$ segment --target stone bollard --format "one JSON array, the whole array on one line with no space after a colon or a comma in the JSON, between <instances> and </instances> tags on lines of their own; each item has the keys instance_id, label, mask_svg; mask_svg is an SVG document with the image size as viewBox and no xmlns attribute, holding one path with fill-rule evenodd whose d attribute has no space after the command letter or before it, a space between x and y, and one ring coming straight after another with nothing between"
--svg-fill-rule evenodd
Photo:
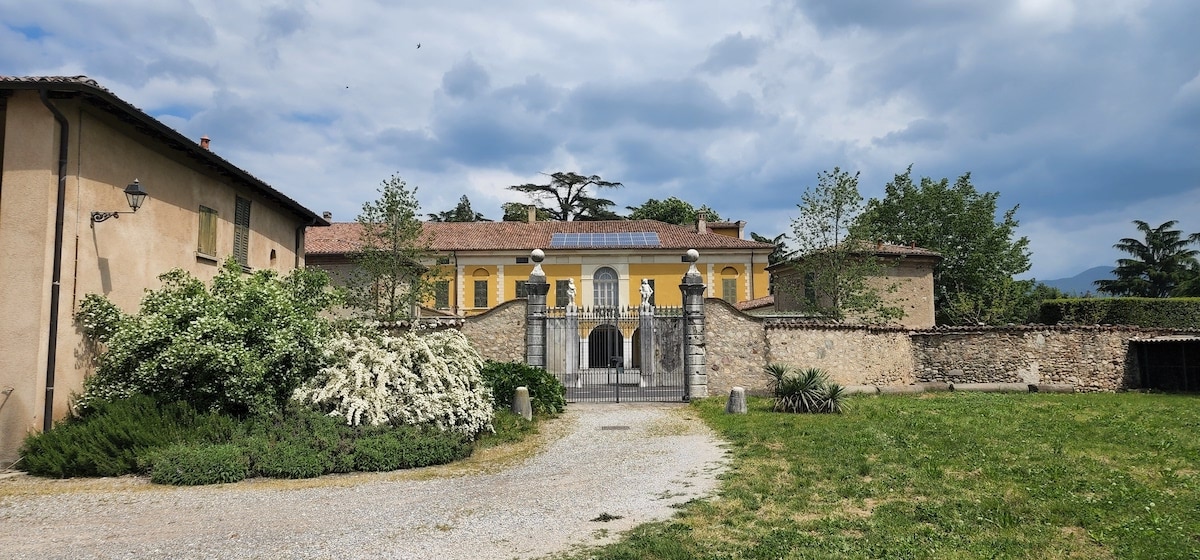
<instances>
[{"instance_id":1,"label":"stone bollard","mask_svg":"<svg viewBox=\"0 0 1200 560\"><path fill-rule=\"evenodd\" d=\"M733 387L728 400L726 408L726 413L737 414L743 414L747 413L747 405L745 393L745 389L741 387Z\"/></svg>"},{"instance_id":2,"label":"stone bollard","mask_svg":"<svg viewBox=\"0 0 1200 560\"><path fill-rule=\"evenodd\" d=\"M522 386L515 389L512 407L512 411L527 420L532 420L532 410L530 397L527 387Z\"/></svg>"}]
</instances>

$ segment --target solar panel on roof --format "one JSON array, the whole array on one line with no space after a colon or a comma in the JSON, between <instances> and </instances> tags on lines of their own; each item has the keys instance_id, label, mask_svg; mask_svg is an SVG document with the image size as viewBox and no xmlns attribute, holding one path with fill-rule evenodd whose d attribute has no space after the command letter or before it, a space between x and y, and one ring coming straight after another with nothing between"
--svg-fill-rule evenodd
<instances>
[{"instance_id":1,"label":"solar panel on roof","mask_svg":"<svg viewBox=\"0 0 1200 560\"><path fill-rule=\"evenodd\" d=\"M554 233L551 238L550 247L555 248L590 247L656 247L661 246L657 232L616 232L614 233Z\"/></svg>"}]
</instances>

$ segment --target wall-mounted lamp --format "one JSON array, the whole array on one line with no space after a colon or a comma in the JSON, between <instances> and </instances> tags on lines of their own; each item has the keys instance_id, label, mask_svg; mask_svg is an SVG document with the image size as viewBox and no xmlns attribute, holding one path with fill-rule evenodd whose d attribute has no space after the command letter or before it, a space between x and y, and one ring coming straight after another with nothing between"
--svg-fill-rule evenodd
<instances>
[{"instance_id":1,"label":"wall-mounted lamp","mask_svg":"<svg viewBox=\"0 0 1200 560\"><path fill-rule=\"evenodd\" d=\"M147 195L147 193L141 189L139 181L137 178L123 190L132 211L126 212L101 212L95 211L91 212L91 221L93 224L104 221L110 218L119 218L119 214L134 213L142 206Z\"/></svg>"}]
</instances>

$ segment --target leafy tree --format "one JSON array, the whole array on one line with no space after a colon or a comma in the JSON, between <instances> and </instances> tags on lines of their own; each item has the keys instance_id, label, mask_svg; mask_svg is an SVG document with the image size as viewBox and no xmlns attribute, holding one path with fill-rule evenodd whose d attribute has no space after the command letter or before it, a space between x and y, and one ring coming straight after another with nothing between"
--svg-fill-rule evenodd
<instances>
[{"instance_id":1,"label":"leafy tree","mask_svg":"<svg viewBox=\"0 0 1200 560\"><path fill-rule=\"evenodd\" d=\"M503 216L502 220L508 222L526 222L528 219L528 205L517 202L510 202L502 204ZM550 214L543 208L535 208L537 221L550 221Z\"/></svg>"},{"instance_id":2,"label":"leafy tree","mask_svg":"<svg viewBox=\"0 0 1200 560\"><path fill-rule=\"evenodd\" d=\"M558 221L597 220L620 219L610 208L615 204L612 200L594 197L588 194L587 188L593 186L598 189L623 187L622 183L605 181L597 175L583 176L573 172L557 172L549 175L551 180L547 185L529 184L509 186L508 189L528 194L538 205L546 210L550 219ZM542 204L546 200L550 204Z\"/></svg>"},{"instance_id":3,"label":"leafy tree","mask_svg":"<svg viewBox=\"0 0 1200 560\"><path fill-rule=\"evenodd\" d=\"M1171 229L1177 224L1177 220L1170 220L1152 229L1145 221L1133 220L1136 227L1144 236L1144 241L1132 238L1123 238L1113 246L1133 257L1118 259L1115 271L1116 280L1095 280L1098 291L1117 296L1126 296L1160 298L1191 293L1197 288L1198 263L1196 258L1200 251L1188 247L1200 241L1200 232L1185 237L1180 230Z\"/></svg>"},{"instance_id":4,"label":"leafy tree","mask_svg":"<svg viewBox=\"0 0 1200 560\"><path fill-rule=\"evenodd\" d=\"M434 257L429 240L422 230L422 222L417 218L420 208L416 196L416 188L409 189L404 181L394 175L380 185L380 196L377 200L365 203L356 221L361 225L361 246L352 256L356 267L348 282L349 290L346 303L374 320L395 321L412 317L418 304L432 297L436 270L430 269L425 263Z\"/></svg>"},{"instance_id":5,"label":"leafy tree","mask_svg":"<svg viewBox=\"0 0 1200 560\"><path fill-rule=\"evenodd\" d=\"M938 324L965 324L1006 322L1018 311L1004 307L1015 303L1012 294L1026 289L1013 284L1013 276L1029 270L1030 256L1027 237L1015 238L1017 205L1006 211L1000 219L996 218L998 192L978 192L970 181L970 173L965 173L951 186L946 178L936 181L924 176L918 186L913 183L910 167L886 185L884 198L870 200L854 229L863 238L904 245L912 244L941 253L943 259L934 269L935 309Z\"/></svg>"},{"instance_id":6,"label":"leafy tree","mask_svg":"<svg viewBox=\"0 0 1200 560\"><path fill-rule=\"evenodd\" d=\"M315 375L325 364L323 350L330 335L330 325L319 313L337 302L337 295L328 289L328 277L316 269L298 269L281 278L269 270L258 270L247 276L233 257L227 260L209 287L179 268L161 275L162 287L146 294L136 315L127 315L101 295L90 294L82 301L77 318L86 335L106 348L98 358L96 373L86 378L79 404L82 408L143 393L165 402L186 401L198 410L238 414L278 412L302 382Z\"/></svg>"},{"instance_id":7,"label":"leafy tree","mask_svg":"<svg viewBox=\"0 0 1200 560\"><path fill-rule=\"evenodd\" d=\"M998 279L991 287L987 298L973 297L969 294L960 292L953 295L947 303L946 315L958 318L959 324L982 324L999 325L1012 323L1021 324L1037 322L1041 303L1047 300L1068 297L1062 291L1035 280L1017 280L1010 277Z\"/></svg>"},{"instance_id":8,"label":"leafy tree","mask_svg":"<svg viewBox=\"0 0 1200 560\"><path fill-rule=\"evenodd\" d=\"M716 211L703 204L699 209L687 202L675 197L670 197L662 201L651 198L641 205L634 207L627 207L631 212L627 219L636 220L654 220L679 225L689 225L697 223L698 212L704 212L707 221L720 221L721 219Z\"/></svg>"},{"instance_id":9,"label":"leafy tree","mask_svg":"<svg viewBox=\"0 0 1200 560\"><path fill-rule=\"evenodd\" d=\"M490 221L480 213L476 212L472 209L470 201L466 195L462 195L459 202L454 209L446 211L428 214L429 221L436 222L473 222Z\"/></svg>"},{"instance_id":10,"label":"leafy tree","mask_svg":"<svg viewBox=\"0 0 1200 560\"><path fill-rule=\"evenodd\" d=\"M880 322L903 317L902 308L887 305L880 294L880 289L871 285L869 279L881 276L884 268L868 240L854 234L850 227L861 209L862 199L857 188L859 173L851 174L836 167L830 172L819 172L817 188L806 189L799 206L799 215L793 222L793 235L799 256L794 265L803 280L802 286L792 283L785 289L804 290L813 295L797 294L796 301L802 302L806 309L839 320L852 316L865 322ZM895 291L895 285L883 289Z\"/></svg>"},{"instance_id":11,"label":"leafy tree","mask_svg":"<svg viewBox=\"0 0 1200 560\"><path fill-rule=\"evenodd\" d=\"M768 256L768 263L772 265L781 262L791 259L794 256L795 252L788 248L786 243L787 237L786 233L781 233L773 238L769 238L754 232L750 233L752 240L763 243L771 243L775 248Z\"/></svg>"}]
</instances>

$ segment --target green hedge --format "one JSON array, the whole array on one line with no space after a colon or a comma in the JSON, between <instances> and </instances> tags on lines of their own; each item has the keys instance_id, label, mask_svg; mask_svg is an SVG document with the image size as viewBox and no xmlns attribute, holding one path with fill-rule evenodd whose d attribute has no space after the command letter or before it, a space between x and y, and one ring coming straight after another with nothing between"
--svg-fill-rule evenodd
<instances>
[{"instance_id":1,"label":"green hedge","mask_svg":"<svg viewBox=\"0 0 1200 560\"><path fill-rule=\"evenodd\" d=\"M565 389L557 377L549 373L544 369L517 362L502 362L488 361L483 366L482 373L484 380L492 389L495 409L500 410L508 409L511 405L517 387L524 386L529 390L531 405L534 413L552 415L563 412L566 408Z\"/></svg>"},{"instance_id":2,"label":"green hedge","mask_svg":"<svg viewBox=\"0 0 1200 560\"><path fill-rule=\"evenodd\" d=\"M1039 322L1045 324L1069 324L1092 325L1102 324L1181 329L1200 328L1200 298L1082 298L1047 300L1041 306L1039 313Z\"/></svg>"}]
</instances>

